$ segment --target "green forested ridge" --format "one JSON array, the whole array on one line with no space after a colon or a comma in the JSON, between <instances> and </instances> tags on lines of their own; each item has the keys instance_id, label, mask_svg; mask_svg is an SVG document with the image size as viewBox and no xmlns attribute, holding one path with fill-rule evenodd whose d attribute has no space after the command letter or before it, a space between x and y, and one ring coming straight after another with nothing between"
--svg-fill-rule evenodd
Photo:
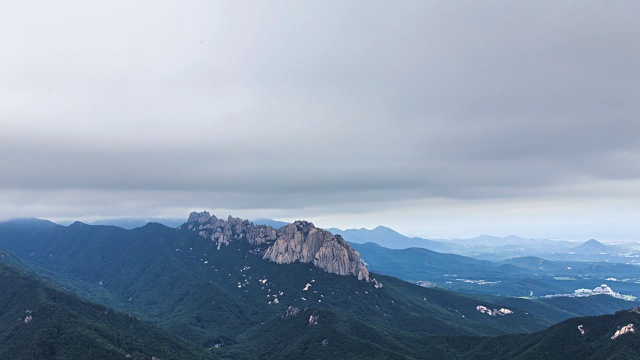
<instances>
[{"instance_id":1,"label":"green forested ridge","mask_svg":"<svg viewBox=\"0 0 640 360\"><path fill-rule=\"evenodd\" d=\"M128 355L133 359L150 359L152 355L162 359L203 359L214 357L199 350L191 344L132 316L118 313L103 306L81 300L74 296L55 289L9 265L0 262L0 359L124 359Z\"/></svg>"},{"instance_id":2,"label":"green forested ridge","mask_svg":"<svg viewBox=\"0 0 640 360\"><path fill-rule=\"evenodd\" d=\"M620 311L614 314L589 317L572 318L542 331L527 335L513 335L490 338L465 338L467 342L466 349L459 346L459 342L450 342L452 338L444 340L453 346L461 359L498 359L502 360L515 359L519 360L532 359L640 359L640 335L636 332L628 332L612 340L612 337L619 329L630 324L634 324L634 330L640 323L640 316L637 309ZM583 335L580 330L584 331Z\"/></svg>"}]
</instances>

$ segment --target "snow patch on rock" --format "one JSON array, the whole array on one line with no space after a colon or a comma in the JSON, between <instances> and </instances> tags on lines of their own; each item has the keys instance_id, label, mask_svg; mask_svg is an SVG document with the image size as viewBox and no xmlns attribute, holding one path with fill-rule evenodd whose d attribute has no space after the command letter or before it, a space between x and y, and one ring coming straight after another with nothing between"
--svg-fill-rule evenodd
<instances>
[{"instance_id":1,"label":"snow patch on rock","mask_svg":"<svg viewBox=\"0 0 640 360\"><path fill-rule=\"evenodd\" d=\"M625 326L616 331L612 337L611 335L611 339L613 340L622 335L628 333L635 333L634 325L633 324L629 324Z\"/></svg>"},{"instance_id":2,"label":"snow patch on rock","mask_svg":"<svg viewBox=\"0 0 640 360\"><path fill-rule=\"evenodd\" d=\"M503 316L513 314L513 311L509 309L505 308L495 309L490 309L482 305L478 305L477 307L476 305L476 310L482 313L486 314L490 316Z\"/></svg>"},{"instance_id":3,"label":"snow patch on rock","mask_svg":"<svg viewBox=\"0 0 640 360\"><path fill-rule=\"evenodd\" d=\"M309 283L307 283L303 289L303 291L308 291L308 290L312 285Z\"/></svg>"},{"instance_id":4,"label":"snow patch on rock","mask_svg":"<svg viewBox=\"0 0 640 360\"><path fill-rule=\"evenodd\" d=\"M318 320L319 316L320 315L312 314L309 319L309 325L317 325Z\"/></svg>"}]
</instances>

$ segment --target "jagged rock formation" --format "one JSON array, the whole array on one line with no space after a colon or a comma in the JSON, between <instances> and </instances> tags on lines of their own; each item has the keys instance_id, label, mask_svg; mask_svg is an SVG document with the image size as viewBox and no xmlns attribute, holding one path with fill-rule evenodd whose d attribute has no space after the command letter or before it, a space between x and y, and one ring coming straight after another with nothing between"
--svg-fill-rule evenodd
<instances>
[{"instance_id":1,"label":"jagged rock formation","mask_svg":"<svg viewBox=\"0 0 640 360\"><path fill-rule=\"evenodd\" d=\"M613 340L617 338L621 335L628 333L635 333L634 325L632 324L627 324L629 325L624 326L616 331L612 337L611 335L611 339Z\"/></svg>"},{"instance_id":2,"label":"jagged rock formation","mask_svg":"<svg viewBox=\"0 0 640 360\"><path fill-rule=\"evenodd\" d=\"M265 243L270 243L276 240L277 236L277 231L270 226L260 225L255 225L249 221L229 216L227 221L218 218L205 211L200 213L192 212L189 216L187 223L181 226L191 230L198 231L199 235L206 238L209 238L216 243L219 251L222 245L228 245L232 240L245 239L254 245Z\"/></svg>"},{"instance_id":3,"label":"jagged rock formation","mask_svg":"<svg viewBox=\"0 0 640 360\"><path fill-rule=\"evenodd\" d=\"M513 311L509 309L504 308L496 309L490 309L482 305L477 305L476 310L482 313L486 314L490 316L503 316L513 314Z\"/></svg>"},{"instance_id":4,"label":"jagged rock formation","mask_svg":"<svg viewBox=\"0 0 640 360\"><path fill-rule=\"evenodd\" d=\"M339 235L334 235L325 230L317 228L310 222L298 221L287 225L277 230L269 226L261 225L255 225L249 221L229 216L226 222L206 212L192 212L189 216L188 221L180 227L195 231L201 236L215 242L219 251L222 245L228 245L230 242L243 239L254 245L266 244L270 245L264 253L263 258L280 264L286 264L295 262L310 263L327 272L342 275L354 275L360 280L370 281L368 270L360 259L360 255ZM378 288L382 286L377 281L373 280Z\"/></svg>"},{"instance_id":5,"label":"jagged rock formation","mask_svg":"<svg viewBox=\"0 0 640 360\"><path fill-rule=\"evenodd\" d=\"M316 315L315 311L310 317L309 320L309 325L317 325L319 317L319 315Z\"/></svg>"},{"instance_id":6,"label":"jagged rock formation","mask_svg":"<svg viewBox=\"0 0 640 360\"><path fill-rule=\"evenodd\" d=\"M316 228L312 223L304 221L297 221L292 224L285 226L278 231L279 236L275 243L265 251L264 258L282 264L296 262L311 263L327 272L342 275L354 275L360 280L369 281L369 272L360 260L360 254L349 246L340 235L333 235L328 231Z\"/></svg>"},{"instance_id":7,"label":"jagged rock formation","mask_svg":"<svg viewBox=\"0 0 640 360\"><path fill-rule=\"evenodd\" d=\"M280 318L285 319L298 315L299 311L300 312L299 308L291 306L289 306L285 312L285 314Z\"/></svg>"}]
</instances>

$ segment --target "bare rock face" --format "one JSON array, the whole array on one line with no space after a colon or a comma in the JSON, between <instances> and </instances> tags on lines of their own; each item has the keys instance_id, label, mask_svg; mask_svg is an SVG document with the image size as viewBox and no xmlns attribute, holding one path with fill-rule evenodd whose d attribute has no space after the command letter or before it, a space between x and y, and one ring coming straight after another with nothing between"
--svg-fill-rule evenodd
<instances>
[{"instance_id":1,"label":"bare rock face","mask_svg":"<svg viewBox=\"0 0 640 360\"><path fill-rule=\"evenodd\" d=\"M291 306L289 306L285 312L285 314L280 318L285 319L298 315L299 311L300 312L299 308Z\"/></svg>"},{"instance_id":2,"label":"bare rock face","mask_svg":"<svg viewBox=\"0 0 640 360\"><path fill-rule=\"evenodd\" d=\"M271 243L277 239L277 230L270 226L262 225L254 225L252 238L248 240L254 244Z\"/></svg>"},{"instance_id":3,"label":"bare rock face","mask_svg":"<svg viewBox=\"0 0 640 360\"><path fill-rule=\"evenodd\" d=\"M200 213L194 212L190 213L189 217L187 221L188 224L192 224L196 223L203 224L211 221L212 217L207 211L205 211ZM214 215L213 220L217 220Z\"/></svg>"},{"instance_id":4,"label":"bare rock face","mask_svg":"<svg viewBox=\"0 0 640 360\"><path fill-rule=\"evenodd\" d=\"M218 250L233 241L242 240L247 241L253 245L265 244L270 245L265 252L263 258L280 264L287 264L295 262L310 263L326 272L341 275L354 275L360 280L371 281L368 270L360 259L360 254L356 251L339 235L334 235L325 230L317 228L311 223L306 221L296 221L277 230L269 226L261 225L255 225L249 221L229 216L226 221L218 218L205 211L200 213L192 212L189 216L188 221L179 228L186 228L196 232L201 236L215 242ZM378 282L373 279L377 286Z\"/></svg>"},{"instance_id":5,"label":"bare rock face","mask_svg":"<svg viewBox=\"0 0 640 360\"><path fill-rule=\"evenodd\" d=\"M309 321L309 325L317 325L319 317L319 315L317 315L314 313L310 316Z\"/></svg>"},{"instance_id":6,"label":"bare rock face","mask_svg":"<svg viewBox=\"0 0 640 360\"><path fill-rule=\"evenodd\" d=\"M629 333L635 333L635 331L634 324L629 324L620 328L615 332L613 336L611 336L611 340L613 340L617 338L622 335Z\"/></svg>"},{"instance_id":7,"label":"bare rock face","mask_svg":"<svg viewBox=\"0 0 640 360\"><path fill-rule=\"evenodd\" d=\"M313 224L305 221L296 221L295 223L282 227L278 233L279 236L277 240L265 253L264 258L280 264L287 264L297 261L307 263L313 261L316 254L324 242L333 236L326 231L315 228Z\"/></svg>"},{"instance_id":8,"label":"bare rock face","mask_svg":"<svg viewBox=\"0 0 640 360\"><path fill-rule=\"evenodd\" d=\"M211 215L207 211L199 213L193 212L189 215L188 221L179 228L185 227L190 230L197 231L200 236L207 238L216 243L218 251L223 245L227 245L232 241L243 239L247 240L252 244L271 243L277 239L277 231L269 226L261 225L255 225L249 221L229 216L226 222L223 220Z\"/></svg>"},{"instance_id":9,"label":"bare rock face","mask_svg":"<svg viewBox=\"0 0 640 360\"><path fill-rule=\"evenodd\" d=\"M342 275L354 275L360 280L369 281L369 272L360 260L360 254L349 246L340 235L333 235L328 231L316 228L312 223L304 221L298 221L283 227L278 231L279 237L273 245L267 249L263 258L281 264L286 264L298 261L305 263L311 262L317 267L327 272Z\"/></svg>"}]
</instances>

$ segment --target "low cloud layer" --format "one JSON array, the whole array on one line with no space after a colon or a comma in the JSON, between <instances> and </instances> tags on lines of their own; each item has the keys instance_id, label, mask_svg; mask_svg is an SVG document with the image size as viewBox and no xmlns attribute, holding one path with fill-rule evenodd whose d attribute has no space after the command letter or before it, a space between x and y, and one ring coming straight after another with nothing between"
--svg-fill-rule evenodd
<instances>
[{"instance_id":1,"label":"low cloud layer","mask_svg":"<svg viewBox=\"0 0 640 360\"><path fill-rule=\"evenodd\" d=\"M190 209L203 208L287 218L307 217L336 222L339 217L358 224L370 224L365 218L400 224L407 232L453 234L470 217L469 204L478 204L476 212L502 210L468 232L485 232L534 227L536 217L562 207L577 226L600 233L606 222L595 227L590 219L621 211L638 214L639 207L628 200L640 197L640 100L640 48L636 45L640 29L633 17L640 9L635 3L538 2L534 4L459 2L350 2L222 4L159 1L146 3L110 2L89 5L83 1L15 3L0 15L0 38L4 48L0 64L0 218L29 215L54 218L81 218L120 215L153 214L177 216ZM435 220L433 206L441 203L446 219ZM534 216L524 216L532 203L543 204ZM399 219L411 203L412 224ZM610 238L637 236L631 230L619 235L610 228ZM584 202L595 205L589 213L582 212ZM572 232L557 224L557 230L570 237Z\"/></svg>"}]
</instances>

